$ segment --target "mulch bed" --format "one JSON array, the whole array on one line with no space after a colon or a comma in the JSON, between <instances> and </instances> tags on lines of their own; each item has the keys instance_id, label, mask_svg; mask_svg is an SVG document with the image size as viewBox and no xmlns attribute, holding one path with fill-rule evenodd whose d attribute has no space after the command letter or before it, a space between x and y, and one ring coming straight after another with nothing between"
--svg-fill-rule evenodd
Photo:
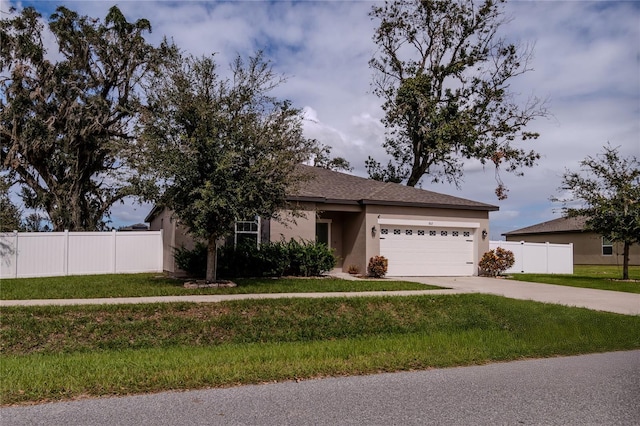
<instances>
[{"instance_id":1,"label":"mulch bed","mask_svg":"<svg viewBox=\"0 0 640 426\"><path fill-rule=\"evenodd\" d=\"M189 281L184 283L183 287L188 289L203 288L226 288L235 287L238 285L231 281L222 280L213 282L210 282L202 280L196 281Z\"/></svg>"}]
</instances>

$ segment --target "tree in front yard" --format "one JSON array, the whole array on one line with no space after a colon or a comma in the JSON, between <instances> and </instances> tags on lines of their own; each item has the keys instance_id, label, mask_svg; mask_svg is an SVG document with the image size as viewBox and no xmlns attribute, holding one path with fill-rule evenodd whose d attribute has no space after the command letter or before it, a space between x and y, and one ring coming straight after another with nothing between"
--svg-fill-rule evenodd
<instances>
[{"instance_id":1,"label":"tree in front yard","mask_svg":"<svg viewBox=\"0 0 640 426\"><path fill-rule=\"evenodd\" d=\"M552 199L564 203L563 213L569 217L582 216L586 217L586 229L593 231L612 241L623 244L623 279L629 279L629 251L631 246L640 242L640 164L635 156L621 158L617 148L613 148L609 144L603 148L603 152L595 157L589 156L580 162L580 172L565 171L560 190L570 193L569 197ZM580 207L572 207L577 202Z\"/></svg>"},{"instance_id":2,"label":"tree in front yard","mask_svg":"<svg viewBox=\"0 0 640 426\"><path fill-rule=\"evenodd\" d=\"M156 77L148 92L149 108L142 118L143 137L148 150L150 170L158 173L160 192L158 202L172 209L191 234L207 241L207 261L206 280L216 281L217 249L219 242L233 232L236 221L251 220L256 217L274 217L286 204L286 191L304 178L297 165L310 157L315 143L303 137L300 110L293 108L289 102L276 99L269 93L284 81L282 77L275 74L261 52L245 61L239 57L232 64L229 77L220 76L213 56L193 57L174 52L172 58Z\"/></svg>"}]
</instances>

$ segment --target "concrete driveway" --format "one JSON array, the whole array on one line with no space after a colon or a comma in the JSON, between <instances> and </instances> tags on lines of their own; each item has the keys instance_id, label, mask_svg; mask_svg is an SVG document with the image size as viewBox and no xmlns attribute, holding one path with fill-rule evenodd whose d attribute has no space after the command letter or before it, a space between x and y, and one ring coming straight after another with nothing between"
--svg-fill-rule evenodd
<instances>
[{"instance_id":1,"label":"concrete driveway","mask_svg":"<svg viewBox=\"0 0 640 426\"><path fill-rule=\"evenodd\" d=\"M485 277L393 277L396 279L447 287L459 292L491 294L517 299L530 300L548 303L552 303L630 315L640 315L640 294L563 286L518 281Z\"/></svg>"}]
</instances>

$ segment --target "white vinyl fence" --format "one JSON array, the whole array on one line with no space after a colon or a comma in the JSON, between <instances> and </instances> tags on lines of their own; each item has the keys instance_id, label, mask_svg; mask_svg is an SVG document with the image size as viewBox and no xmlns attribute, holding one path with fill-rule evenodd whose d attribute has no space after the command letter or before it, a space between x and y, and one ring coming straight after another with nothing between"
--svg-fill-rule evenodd
<instances>
[{"instance_id":1,"label":"white vinyl fence","mask_svg":"<svg viewBox=\"0 0 640 426\"><path fill-rule=\"evenodd\" d=\"M573 274L573 244L530 243L526 242L502 241L490 241L490 249L494 250L498 247L508 250L514 253L515 261L514 266L505 272L507 273L538 273L561 274Z\"/></svg>"},{"instance_id":2,"label":"white vinyl fence","mask_svg":"<svg viewBox=\"0 0 640 426\"><path fill-rule=\"evenodd\" d=\"M0 233L0 278L38 277L95 274L155 272L163 272L163 254L162 231L92 232L66 232L14 233Z\"/></svg>"}]
</instances>

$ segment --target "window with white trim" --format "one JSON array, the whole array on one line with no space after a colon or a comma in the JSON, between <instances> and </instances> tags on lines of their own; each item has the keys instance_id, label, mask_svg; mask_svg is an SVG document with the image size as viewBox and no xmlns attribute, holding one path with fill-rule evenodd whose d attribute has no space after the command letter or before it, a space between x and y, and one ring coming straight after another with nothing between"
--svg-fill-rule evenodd
<instances>
[{"instance_id":1,"label":"window with white trim","mask_svg":"<svg viewBox=\"0 0 640 426\"><path fill-rule=\"evenodd\" d=\"M602 255L605 256L609 256L613 255L613 241L612 241L605 237L602 237Z\"/></svg>"},{"instance_id":2,"label":"window with white trim","mask_svg":"<svg viewBox=\"0 0 640 426\"><path fill-rule=\"evenodd\" d=\"M235 247L245 242L245 241L249 241L257 245L260 244L260 219L259 217L254 220L248 221L236 221L235 226L234 241Z\"/></svg>"}]
</instances>

